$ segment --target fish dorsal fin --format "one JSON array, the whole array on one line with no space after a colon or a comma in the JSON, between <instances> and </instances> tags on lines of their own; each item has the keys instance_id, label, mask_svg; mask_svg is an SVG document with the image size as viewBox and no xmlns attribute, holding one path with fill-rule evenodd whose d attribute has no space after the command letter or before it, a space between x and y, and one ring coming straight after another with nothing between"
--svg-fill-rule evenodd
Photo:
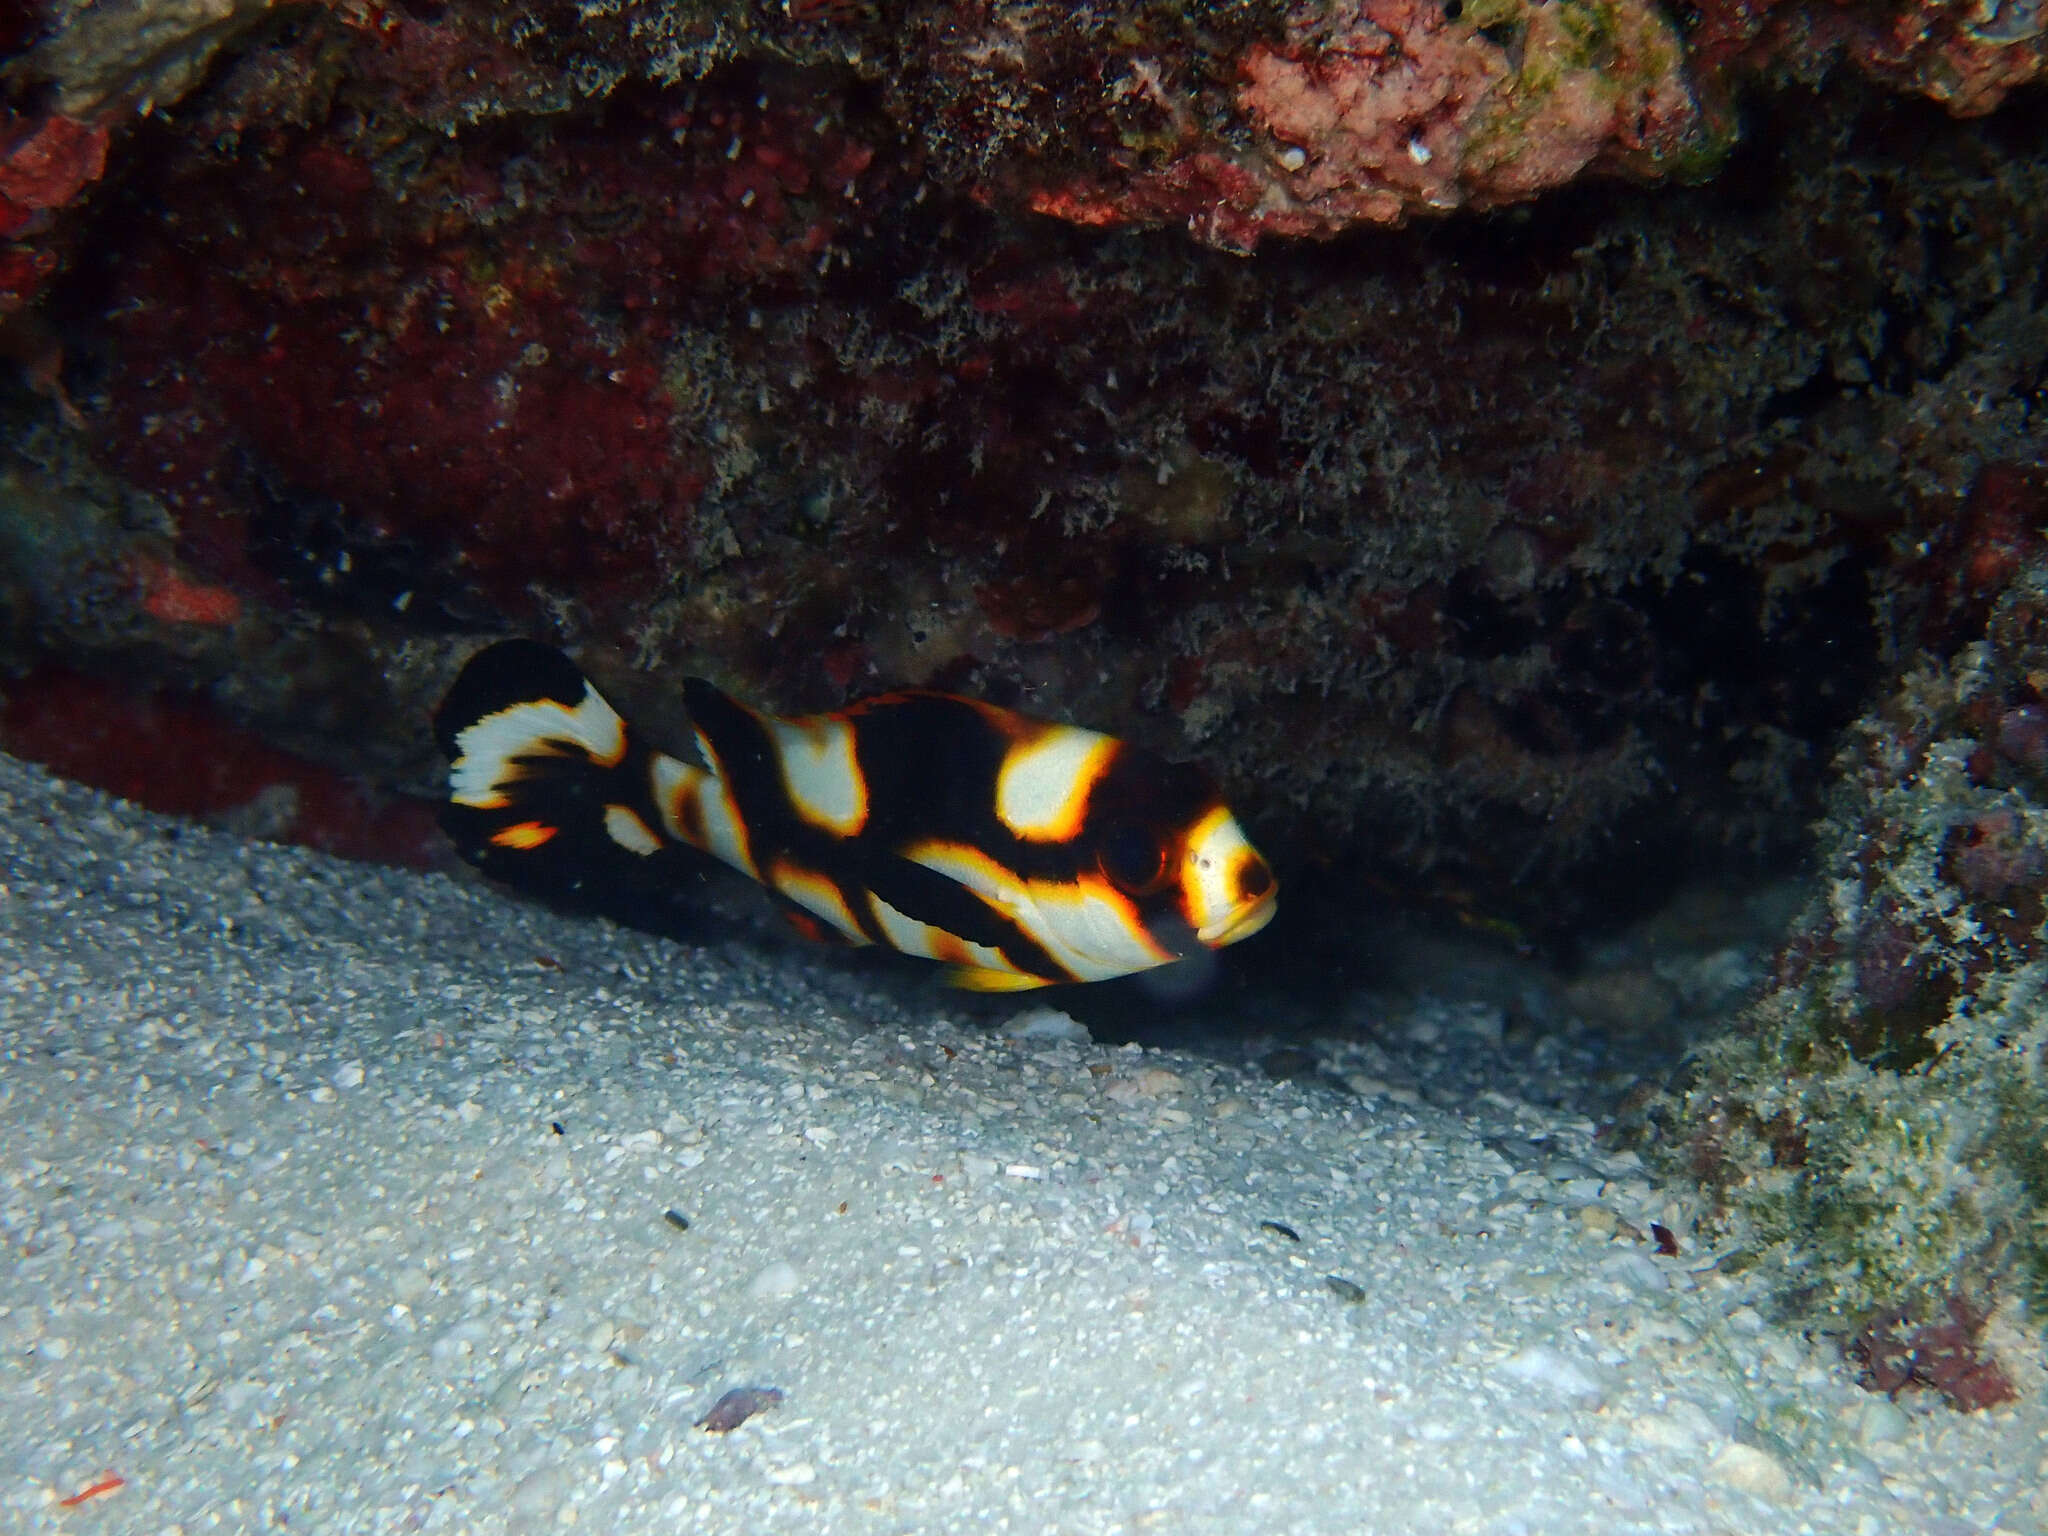
<instances>
[{"instance_id":1,"label":"fish dorsal fin","mask_svg":"<svg viewBox=\"0 0 2048 1536\"><path fill-rule=\"evenodd\" d=\"M746 706L702 679L687 679L683 689L702 754L738 810L760 857L792 851L804 865L818 865L820 855L806 845L820 832L838 841L856 837L867 822L867 788L859 765L854 732L842 714L784 717Z\"/></svg>"},{"instance_id":2,"label":"fish dorsal fin","mask_svg":"<svg viewBox=\"0 0 2048 1536\"><path fill-rule=\"evenodd\" d=\"M708 769L717 776L730 777L744 771L748 760L760 751L760 731L755 714L709 681L698 677L687 677L682 686L686 707Z\"/></svg>"},{"instance_id":3,"label":"fish dorsal fin","mask_svg":"<svg viewBox=\"0 0 2048 1536\"><path fill-rule=\"evenodd\" d=\"M585 698L587 683L579 668L561 651L528 639L499 641L471 657L437 709L434 720L437 741L444 755L452 761L461 756L461 733L489 717L522 704L552 702L571 709Z\"/></svg>"}]
</instances>

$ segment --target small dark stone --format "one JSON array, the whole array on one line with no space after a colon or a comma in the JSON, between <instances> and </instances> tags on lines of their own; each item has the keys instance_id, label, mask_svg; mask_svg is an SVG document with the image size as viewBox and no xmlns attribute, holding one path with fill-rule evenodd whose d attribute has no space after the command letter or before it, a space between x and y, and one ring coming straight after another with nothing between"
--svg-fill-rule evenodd
<instances>
[{"instance_id":1,"label":"small dark stone","mask_svg":"<svg viewBox=\"0 0 2048 1536\"><path fill-rule=\"evenodd\" d=\"M687 1232L690 1228L690 1221L684 1214L670 1207L662 1213L664 1221L679 1232Z\"/></svg>"},{"instance_id":2,"label":"small dark stone","mask_svg":"<svg viewBox=\"0 0 2048 1536\"><path fill-rule=\"evenodd\" d=\"M785 1396L779 1388L743 1386L725 1392L697 1422L695 1426L712 1433L727 1433L737 1428L756 1414L781 1403Z\"/></svg>"},{"instance_id":3,"label":"small dark stone","mask_svg":"<svg viewBox=\"0 0 2048 1536\"><path fill-rule=\"evenodd\" d=\"M1260 1060L1260 1068L1274 1079L1284 1080L1310 1076L1317 1070L1318 1062L1313 1052L1296 1047L1283 1047L1271 1051Z\"/></svg>"}]
</instances>

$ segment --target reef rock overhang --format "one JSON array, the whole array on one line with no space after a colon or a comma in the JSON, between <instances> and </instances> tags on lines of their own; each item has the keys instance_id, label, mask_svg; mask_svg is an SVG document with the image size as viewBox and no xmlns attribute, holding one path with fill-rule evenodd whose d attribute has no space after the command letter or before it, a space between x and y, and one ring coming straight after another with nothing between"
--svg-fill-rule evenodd
<instances>
[{"instance_id":1,"label":"reef rock overhang","mask_svg":"<svg viewBox=\"0 0 2048 1536\"><path fill-rule=\"evenodd\" d=\"M1738 134L1734 97L1752 79L1814 80L1839 60L1890 87L1978 116L2048 72L2048 25L2030 0L1961 4L1946 0L1709 0L1675 14L1651 0L1254 0L1185 6L798 0L748 5L625 2L574 13L528 3L229 0L28 0L0 19L0 51L18 106L0 168L0 216L18 236L40 210L63 206L99 175L95 149L83 156L69 144L183 100L227 54L262 53L305 24L324 25L349 56L324 66L383 78L391 104L418 125L454 130L506 115L571 111L634 81L672 87L743 61L827 68L873 92L905 142L934 175L960 191L1091 226L1174 223L1205 242L1246 250L1266 236L1328 235L1349 227L1519 202L1593 171L1649 180L1696 177L1718 163Z\"/></svg>"},{"instance_id":2,"label":"reef rock overhang","mask_svg":"<svg viewBox=\"0 0 2048 1536\"><path fill-rule=\"evenodd\" d=\"M422 711L463 647L511 628L549 632L622 672L697 669L780 708L821 704L905 682L965 687L1109 728L1221 769L1283 855L1461 905L1570 920L1559 892L1669 862L1618 849L1783 851L1814 808L1828 748L1893 652L1965 631L1985 467L2028 458L2039 408L2041 188L2023 129L1961 122L2040 72L2044 45L2017 10L1969 19L1931 8L1910 37L1855 5L1706 8L1679 27L1653 6L1496 1L1158 7L620 4L566 29L526 6L107 2L9 13L11 124L0 158L6 340L23 382L4 542L11 666L140 675L388 789L430 785ZM1795 113L1762 92L1724 178L1642 200L1613 178L1512 207L1588 172L1685 182L1730 154L1738 84L1814 75L1838 57L1941 108L1841 88ZM1105 237L1134 223L1199 236Z\"/></svg>"}]
</instances>

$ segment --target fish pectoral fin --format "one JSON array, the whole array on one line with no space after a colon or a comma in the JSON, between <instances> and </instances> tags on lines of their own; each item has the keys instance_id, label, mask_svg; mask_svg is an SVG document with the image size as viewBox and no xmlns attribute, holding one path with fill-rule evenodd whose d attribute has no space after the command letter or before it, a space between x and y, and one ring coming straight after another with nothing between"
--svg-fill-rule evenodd
<instances>
[{"instance_id":1,"label":"fish pectoral fin","mask_svg":"<svg viewBox=\"0 0 2048 1536\"><path fill-rule=\"evenodd\" d=\"M1048 979L1035 976L983 967L957 965L946 968L945 979L949 984L967 990L988 993L1019 992L1044 987L1052 984Z\"/></svg>"}]
</instances>

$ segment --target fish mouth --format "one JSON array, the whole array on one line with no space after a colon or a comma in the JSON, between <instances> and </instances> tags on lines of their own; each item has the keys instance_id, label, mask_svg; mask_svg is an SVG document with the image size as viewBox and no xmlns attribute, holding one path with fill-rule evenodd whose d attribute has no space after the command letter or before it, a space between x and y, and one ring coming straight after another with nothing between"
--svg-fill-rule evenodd
<instances>
[{"instance_id":1,"label":"fish mouth","mask_svg":"<svg viewBox=\"0 0 2048 1536\"><path fill-rule=\"evenodd\" d=\"M1269 892L1258 900L1229 914L1223 918L1197 930L1197 936L1204 945L1212 949L1224 947L1256 934L1270 922L1278 909L1274 893Z\"/></svg>"}]
</instances>

